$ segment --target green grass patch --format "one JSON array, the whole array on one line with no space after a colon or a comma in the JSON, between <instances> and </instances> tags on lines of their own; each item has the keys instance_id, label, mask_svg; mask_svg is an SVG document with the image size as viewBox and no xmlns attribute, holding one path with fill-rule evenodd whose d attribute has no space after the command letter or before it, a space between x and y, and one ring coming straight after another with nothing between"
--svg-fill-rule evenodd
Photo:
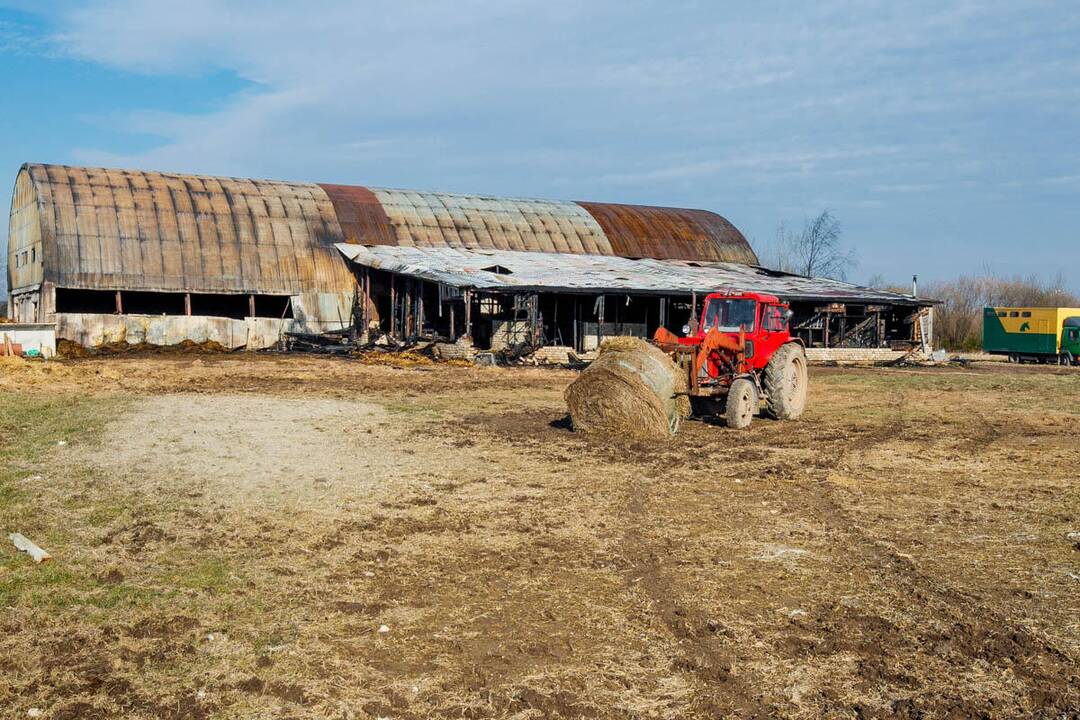
<instances>
[{"instance_id":1,"label":"green grass patch","mask_svg":"<svg viewBox=\"0 0 1080 720\"><path fill-rule=\"evenodd\" d=\"M227 562L218 558L211 558L202 560L190 565L174 569L165 575L167 582L176 587L189 589L212 593L224 591L232 584L232 571Z\"/></svg>"},{"instance_id":2,"label":"green grass patch","mask_svg":"<svg viewBox=\"0 0 1080 720\"><path fill-rule=\"evenodd\" d=\"M42 521L40 504L35 504L34 484L23 482L29 475L41 475L48 484L50 473L46 463L49 452L66 452L57 445L62 440L68 447L95 442L105 424L123 410L127 399L64 394L51 395L4 392L0 394L0 542L8 543L7 533L37 526L34 540L55 554L69 542L76 528L67 522ZM39 565L9 546L0 556L0 606L29 606L55 609L80 606L101 607L131 606L145 603L152 593L121 583L105 583L71 563L59 560ZM118 515L120 506L107 505L97 512L95 519L104 523ZM71 473L83 474L68 467L64 481L72 481ZM72 500L75 506L87 500Z\"/></svg>"},{"instance_id":3,"label":"green grass patch","mask_svg":"<svg viewBox=\"0 0 1080 720\"><path fill-rule=\"evenodd\" d=\"M446 412L442 409L437 407L433 407L433 403L426 401L409 402L407 401L395 401L383 403L385 410L392 414L417 416L421 417L436 418L442 417Z\"/></svg>"},{"instance_id":4,"label":"green grass patch","mask_svg":"<svg viewBox=\"0 0 1080 720\"><path fill-rule=\"evenodd\" d=\"M85 516L85 522L92 527L99 528L108 526L133 507L126 503L106 503L93 506Z\"/></svg>"},{"instance_id":5,"label":"green grass patch","mask_svg":"<svg viewBox=\"0 0 1080 720\"><path fill-rule=\"evenodd\" d=\"M124 401L118 398L107 398L64 395L53 396L4 392L0 394L0 519L6 522L12 519L9 514L25 497L25 492L16 484L28 475L41 474L38 467L49 450L56 449L61 441L69 444L93 441L104 424L121 411Z\"/></svg>"},{"instance_id":6,"label":"green grass patch","mask_svg":"<svg viewBox=\"0 0 1080 720\"><path fill-rule=\"evenodd\" d=\"M163 594L157 590L137 587L128 583L109 583L80 572L74 568L55 561L37 565L25 556L5 557L0 564L0 607L25 606L56 610L77 607L90 607L102 609L126 608L144 606Z\"/></svg>"}]
</instances>

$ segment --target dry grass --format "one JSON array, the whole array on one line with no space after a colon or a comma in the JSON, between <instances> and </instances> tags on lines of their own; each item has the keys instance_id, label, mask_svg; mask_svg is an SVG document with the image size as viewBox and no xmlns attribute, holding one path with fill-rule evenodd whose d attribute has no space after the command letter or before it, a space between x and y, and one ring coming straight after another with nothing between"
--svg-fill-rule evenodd
<instances>
[{"instance_id":1,"label":"dry grass","mask_svg":"<svg viewBox=\"0 0 1080 720\"><path fill-rule=\"evenodd\" d=\"M801 423L758 422L748 434L691 421L672 442L622 443L585 438L566 430L561 394L574 375L563 371L370 366L351 361L231 356L126 358L58 363L5 363L0 369L0 520L50 549L58 562L37 567L7 546L0 554L0 716L21 717L35 707L51 718L420 717L1055 717L1079 711L1080 551L1066 533L1080 531L1078 372L1003 367L987 371L820 370L813 374L810 408Z\"/></svg>"}]
</instances>

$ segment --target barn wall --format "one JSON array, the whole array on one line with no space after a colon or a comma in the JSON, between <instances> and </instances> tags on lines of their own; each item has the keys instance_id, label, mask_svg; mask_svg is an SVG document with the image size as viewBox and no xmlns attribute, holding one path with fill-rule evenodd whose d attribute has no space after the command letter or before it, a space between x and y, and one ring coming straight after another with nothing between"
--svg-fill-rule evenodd
<instances>
[{"instance_id":1,"label":"barn wall","mask_svg":"<svg viewBox=\"0 0 1080 720\"><path fill-rule=\"evenodd\" d=\"M292 329L316 333L351 325L358 283L335 243L490 249L617 256L756 262L756 258L742 234L717 214L696 210L524 199L121 170L28 164L17 175L9 225L9 273L13 307L23 321L54 321L62 313L68 339L114 337L100 327L142 328L142 319L134 326L99 319L110 311L145 318L161 310L170 319L155 321L153 335L172 338L183 328L197 341L199 325L240 318L236 305L244 295L269 296L275 302L291 297ZM196 313L186 307L198 296L203 307ZM110 306L109 292L122 296ZM221 303L207 312L207 302Z\"/></svg>"},{"instance_id":2,"label":"barn wall","mask_svg":"<svg viewBox=\"0 0 1080 720\"><path fill-rule=\"evenodd\" d=\"M45 265L42 241L42 227L39 200L29 174L24 169L17 175L9 218L8 252L7 267L9 292L41 285Z\"/></svg>"}]
</instances>

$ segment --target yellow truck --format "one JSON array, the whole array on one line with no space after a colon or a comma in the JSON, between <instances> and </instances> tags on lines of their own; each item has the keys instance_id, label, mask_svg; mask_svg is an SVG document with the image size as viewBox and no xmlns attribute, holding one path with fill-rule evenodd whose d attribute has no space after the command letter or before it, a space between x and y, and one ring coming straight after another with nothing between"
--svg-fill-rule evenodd
<instances>
[{"instance_id":1,"label":"yellow truck","mask_svg":"<svg viewBox=\"0 0 1080 720\"><path fill-rule=\"evenodd\" d=\"M983 319L983 348L986 353L1007 355L1011 362L1049 362L1070 365L1080 364L1080 308L1000 307L985 307Z\"/></svg>"}]
</instances>

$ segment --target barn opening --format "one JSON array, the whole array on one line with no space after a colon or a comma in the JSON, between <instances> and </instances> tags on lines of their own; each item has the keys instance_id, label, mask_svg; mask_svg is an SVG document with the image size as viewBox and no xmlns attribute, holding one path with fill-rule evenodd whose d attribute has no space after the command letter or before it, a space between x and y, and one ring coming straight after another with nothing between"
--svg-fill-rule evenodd
<instances>
[{"instance_id":1,"label":"barn opening","mask_svg":"<svg viewBox=\"0 0 1080 720\"><path fill-rule=\"evenodd\" d=\"M170 316L220 317L241 320L248 317L287 319L294 319L292 296L284 295L220 293L175 293L125 290L92 290L72 288L56 288L56 311L62 313L119 314Z\"/></svg>"}]
</instances>

